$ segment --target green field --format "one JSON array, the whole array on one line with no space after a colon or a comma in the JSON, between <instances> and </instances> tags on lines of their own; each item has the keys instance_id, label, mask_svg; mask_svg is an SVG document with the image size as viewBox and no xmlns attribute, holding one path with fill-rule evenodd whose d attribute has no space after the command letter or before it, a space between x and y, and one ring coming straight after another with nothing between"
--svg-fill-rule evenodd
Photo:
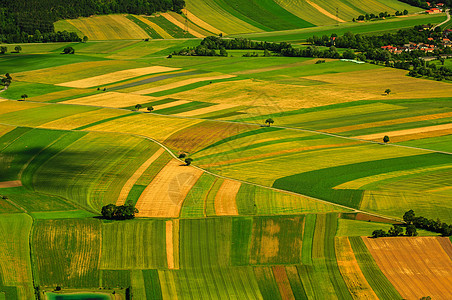
<instances>
[{"instance_id":1,"label":"green field","mask_svg":"<svg viewBox=\"0 0 452 300\"><path fill-rule=\"evenodd\" d=\"M260 0L187 0L182 13L118 14L56 21L55 28L89 36L87 43L24 43L21 53L10 53L16 44L7 44L8 52L0 57L0 70L13 78L9 87L0 92L0 300L42 299L50 292L71 293L104 292L121 299L412 299L403 286L390 277L391 272L367 243L374 230L389 230L411 208L417 215L452 225L452 125L452 89L450 83L406 76L408 71L368 63L360 64L339 60L302 57L263 56L263 50L228 50L228 56L169 56L171 52L198 46L203 36L222 33L224 37L246 37L258 41L294 43L295 48L305 48L307 37L346 33L379 34L428 23L439 24L446 16L417 14L423 10L395 0ZM136 206L140 211L134 220L108 220L101 217L102 207L108 204ZM424 260L426 278L448 291L452 286L434 276L434 271L452 277L452 271L436 266L432 257ZM409 16L366 22L350 22L361 14L402 11L407 8ZM450 252L450 241L429 230L418 230L419 248L429 235L446 254ZM75 48L75 55L60 55L67 45ZM413 283L411 289L421 298L426 292ZM401 248L398 255L412 256ZM255 51L259 57L242 56ZM193 159L189 167L184 161L186 157ZM391 140L382 143L386 134Z\"/></svg>"}]
</instances>

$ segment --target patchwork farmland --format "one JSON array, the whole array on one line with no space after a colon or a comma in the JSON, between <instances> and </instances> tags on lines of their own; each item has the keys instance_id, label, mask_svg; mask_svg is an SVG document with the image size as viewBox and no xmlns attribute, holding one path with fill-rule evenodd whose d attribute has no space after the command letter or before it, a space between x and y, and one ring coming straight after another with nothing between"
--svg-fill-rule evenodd
<instances>
[{"instance_id":1,"label":"patchwork farmland","mask_svg":"<svg viewBox=\"0 0 452 300\"><path fill-rule=\"evenodd\" d=\"M63 296L75 293L101 294L109 299L418 299L429 296L433 299L449 299L452 275L452 242L430 228L417 230L418 236L370 238L375 230L393 231L397 224L408 228L410 222L401 218L410 210L443 228L452 223L452 83L407 76L408 71L369 63L362 64L331 58L293 57L275 55L265 56L261 49L254 58L244 49L227 50L228 56L187 56L171 54L184 48L197 47L206 36L247 37L257 41L293 42L296 48L305 49L307 37L349 32L371 35L445 20L445 14L421 15L422 9L396 0L368 0L364 1L272 0L259 1L187 0L180 14L173 11L144 15L137 12L58 20L54 30L67 30L87 37L89 41L21 44L21 51L0 55L0 74L9 73L13 80L0 94L0 299L50 299L52 293ZM137 209L134 219L108 220L104 208L111 204ZM367 22L351 22L361 14L404 11L408 15ZM73 47L75 55L60 55L65 47Z\"/></svg>"}]
</instances>

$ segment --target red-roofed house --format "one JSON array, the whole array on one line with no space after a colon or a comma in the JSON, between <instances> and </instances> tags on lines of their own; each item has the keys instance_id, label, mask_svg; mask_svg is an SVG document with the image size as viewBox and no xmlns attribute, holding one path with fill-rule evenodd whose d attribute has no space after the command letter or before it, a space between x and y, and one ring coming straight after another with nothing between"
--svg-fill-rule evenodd
<instances>
[{"instance_id":1,"label":"red-roofed house","mask_svg":"<svg viewBox=\"0 0 452 300\"><path fill-rule=\"evenodd\" d=\"M441 13L441 9L437 8L433 8L431 9L426 11L426 13L431 14Z\"/></svg>"}]
</instances>

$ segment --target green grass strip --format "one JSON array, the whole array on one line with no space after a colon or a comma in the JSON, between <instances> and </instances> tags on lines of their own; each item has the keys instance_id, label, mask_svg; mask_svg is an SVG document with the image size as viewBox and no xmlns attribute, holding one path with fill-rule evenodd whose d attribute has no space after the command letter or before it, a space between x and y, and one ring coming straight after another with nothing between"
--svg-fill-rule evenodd
<instances>
[{"instance_id":1,"label":"green grass strip","mask_svg":"<svg viewBox=\"0 0 452 300\"><path fill-rule=\"evenodd\" d=\"M364 242L361 237L349 237L349 240L358 263L360 268L368 282L376 294L379 299L385 299L389 300L396 299L402 299L401 295L397 291L379 268L377 264L368 250Z\"/></svg>"},{"instance_id":2,"label":"green grass strip","mask_svg":"<svg viewBox=\"0 0 452 300\"><path fill-rule=\"evenodd\" d=\"M145 284L145 288L146 296L147 299L163 299L160 282L158 274L158 270L152 269L154 270L143 270L143 276Z\"/></svg>"},{"instance_id":3,"label":"green grass strip","mask_svg":"<svg viewBox=\"0 0 452 300\"><path fill-rule=\"evenodd\" d=\"M75 130L83 130L100 124L108 122L114 120L130 116L137 114L137 112L134 112L127 114L113 117L102 120L89 124L73 129Z\"/></svg>"},{"instance_id":4,"label":"green grass strip","mask_svg":"<svg viewBox=\"0 0 452 300\"><path fill-rule=\"evenodd\" d=\"M204 173L198 180L189 192L186 197L184 201L183 206L181 210L181 218L195 218L204 217L204 208L205 200L211 188L215 181L216 177L209 174Z\"/></svg>"},{"instance_id":5,"label":"green grass strip","mask_svg":"<svg viewBox=\"0 0 452 300\"><path fill-rule=\"evenodd\" d=\"M306 265L312 265L312 248L315 228L316 220L317 215L313 214L308 214L310 215L306 215L304 229L302 247L302 263Z\"/></svg>"},{"instance_id":6,"label":"green grass strip","mask_svg":"<svg viewBox=\"0 0 452 300\"><path fill-rule=\"evenodd\" d=\"M17 139L29 131L33 129L32 128L26 127L17 127L0 137L0 151L1 151L7 147Z\"/></svg>"},{"instance_id":7,"label":"green grass strip","mask_svg":"<svg viewBox=\"0 0 452 300\"><path fill-rule=\"evenodd\" d=\"M136 24L144 30L151 38L156 39L162 39L163 37L158 34L152 27L138 19L132 15L127 15L126 18L130 20Z\"/></svg>"},{"instance_id":8,"label":"green grass strip","mask_svg":"<svg viewBox=\"0 0 452 300\"><path fill-rule=\"evenodd\" d=\"M206 215L209 216L216 216L215 207L215 197L222 184L224 181L224 179L219 179L218 177L214 183L207 196L206 201Z\"/></svg>"},{"instance_id":9,"label":"green grass strip","mask_svg":"<svg viewBox=\"0 0 452 300\"><path fill-rule=\"evenodd\" d=\"M168 98L160 100L144 103L140 103L140 106L141 104L143 108L146 108L151 106L165 104L170 103L175 101L179 101L176 99ZM133 106L123 107L123 109L129 109L134 110L135 108L134 104Z\"/></svg>"},{"instance_id":10,"label":"green grass strip","mask_svg":"<svg viewBox=\"0 0 452 300\"><path fill-rule=\"evenodd\" d=\"M209 81L207 80L194 83L179 87L162 91L149 94L146 94L147 96L160 97L187 91L209 85L213 83L225 82L229 81L233 81L242 80L236 77L232 77L234 78L228 78Z\"/></svg>"},{"instance_id":11,"label":"green grass strip","mask_svg":"<svg viewBox=\"0 0 452 300\"><path fill-rule=\"evenodd\" d=\"M339 270L336 257L335 248L335 237L337 229L338 223L338 217L336 213L331 213L326 215L325 232L325 239L324 246L326 266L328 271L329 276L337 295L339 299L353 299L344 280Z\"/></svg>"},{"instance_id":12,"label":"green grass strip","mask_svg":"<svg viewBox=\"0 0 452 300\"><path fill-rule=\"evenodd\" d=\"M146 186L144 185L138 185L134 184L128 195L125 203L129 205L131 205L135 206L135 205L137 202L142 193L146 188Z\"/></svg>"},{"instance_id":13,"label":"green grass strip","mask_svg":"<svg viewBox=\"0 0 452 300\"><path fill-rule=\"evenodd\" d=\"M276 300L281 299L281 296L271 268L272 267L255 267L254 270L257 281L260 291L262 295L264 300Z\"/></svg>"},{"instance_id":14,"label":"green grass strip","mask_svg":"<svg viewBox=\"0 0 452 300\"><path fill-rule=\"evenodd\" d=\"M249 264L249 257L251 236L253 223L253 218L244 218L232 218L232 233L231 254L231 265L236 266L241 266Z\"/></svg>"},{"instance_id":15,"label":"green grass strip","mask_svg":"<svg viewBox=\"0 0 452 300\"><path fill-rule=\"evenodd\" d=\"M255 198L256 186L247 184L242 184L240 187L239 191L236 196L236 202L238 210L239 215L254 215L258 212L257 211L255 204Z\"/></svg>"},{"instance_id":16,"label":"green grass strip","mask_svg":"<svg viewBox=\"0 0 452 300\"><path fill-rule=\"evenodd\" d=\"M90 96L99 93L99 91L94 91L90 92L81 94L74 95L61 98L51 100L47 101L44 102L48 103L57 103L65 101L74 99L79 98Z\"/></svg>"},{"instance_id":17,"label":"green grass strip","mask_svg":"<svg viewBox=\"0 0 452 300\"><path fill-rule=\"evenodd\" d=\"M296 272L289 271L288 267L287 269L286 267L286 271L292 291L295 298L296 299L304 300L308 300L308 297L305 290L298 273L297 269L294 268Z\"/></svg>"},{"instance_id":18,"label":"green grass strip","mask_svg":"<svg viewBox=\"0 0 452 300\"><path fill-rule=\"evenodd\" d=\"M108 289L113 287L122 288L128 288L131 284L131 277L130 270L102 270L102 286Z\"/></svg>"}]
</instances>

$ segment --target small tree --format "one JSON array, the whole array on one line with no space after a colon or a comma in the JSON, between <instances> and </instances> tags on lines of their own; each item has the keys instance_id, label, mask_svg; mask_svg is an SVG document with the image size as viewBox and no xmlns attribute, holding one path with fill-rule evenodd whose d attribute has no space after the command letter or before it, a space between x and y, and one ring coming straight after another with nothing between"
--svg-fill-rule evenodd
<instances>
[{"instance_id":1,"label":"small tree","mask_svg":"<svg viewBox=\"0 0 452 300\"><path fill-rule=\"evenodd\" d=\"M399 236L403 234L403 228L399 225L394 225L394 226L390 228L388 232L389 236L395 237Z\"/></svg>"},{"instance_id":2,"label":"small tree","mask_svg":"<svg viewBox=\"0 0 452 300\"><path fill-rule=\"evenodd\" d=\"M23 101L27 98L28 98L28 95L26 94L22 94L21 97Z\"/></svg>"},{"instance_id":3,"label":"small tree","mask_svg":"<svg viewBox=\"0 0 452 300\"><path fill-rule=\"evenodd\" d=\"M102 207L101 213L104 218L107 219L113 219L116 213L117 208L116 205L112 204L108 204L108 205Z\"/></svg>"},{"instance_id":4,"label":"small tree","mask_svg":"<svg viewBox=\"0 0 452 300\"><path fill-rule=\"evenodd\" d=\"M187 158L183 161L185 161L186 166L188 166L192 163L193 159L191 158Z\"/></svg>"},{"instance_id":5,"label":"small tree","mask_svg":"<svg viewBox=\"0 0 452 300\"><path fill-rule=\"evenodd\" d=\"M389 138L386 134L383 139L384 144L385 143L388 143L390 139Z\"/></svg>"},{"instance_id":6,"label":"small tree","mask_svg":"<svg viewBox=\"0 0 452 300\"><path fill-rule=\"evenodd\" d=\"M75 52L74 48L69 46L70 47L65 47L63 50L63 54L74 54Z\"/></svg>"},{"instance_id":7,"label":"small tree","mask_svg":"<svg viewBox=\"0 0 452 300\"><path fill-rule=\"evenodd\" d=\"M265 120L265 124L268 124L268 127L270 127L270 125L274 123L274 120L271 118L269 118Z\"/></svg>"},{"instance_id":8,"label":"small tree","mask_svg":"<svg viewBox=\"0 0 452 300\"><path fill-rule=\"evenodd\" d=\"M7 47L5 46L0 46L0 54L5 54L7 51Z\"/></svg>"},{"instance_id":9,"label":"small tree","mask_svg":"<svg viewBox=\"0 0 452 300\"><path fill-rule=\"evenodd\" d=\"M178 157L181 159L185 158L186 156L186 154L184 153L180 153Z\"/></svg>"},{"instance_id":10,"label":"small tree","mask_svg":"<svg viewBox=\"0 0 452 300\"><path fill-rule=\"evenodd\" d=\"M415 219L415 214L413 210L410 210L404 213L406 214L403 215L403 219L405 223L410 224L412 224Z\"/></svg>"},{"instance_id":11,"label":"small tree","mask_svg":"<svg viewBox=\"0 0 452 300\"><path fill-rule=\"evenodd\" d=\"M17 53L18 53L22 50L21 46L17 45L18 46L14 46L16 47L14 48Z\"/></svg>"},{"instance_id":12,"label":"small tree","mask_svg":"<svg viewBox=\"0 0 452 300\"><path fill-rule=\"evenodd\" d=\"M82 40L83 40L84 44L85 43L88 41L88 37L85 35Z\"/></svg>"},{"instance_id":13,"label":"small tree","mask_svg":"<svg viewBox=\"0 0 452 300\"><path fill-rule=\"evenodd\" d=\"M137 104L136 106L135 104L135 109L138 110L142 108L142 105L141 104Z\"/></svg>"},{"instance_id":14,"label":"small tree","mask_svg":"<svg viewBox=\"0 0 452 300\"><path fill-rule=\"evenodd\" d=\"M228 55L228 54L225 48L223 46L220 50L220 56L227 57Z\"/></svg>"},{"instance_id":15,"label":"small tree","mask_svg":"<svg viewBox=\"0 0 452 300\"><path fill-rule=\"evenodd\" d=\"M154 110L153 106L149 106L148 108L147 106L147 111L150 112L152 112Z\"/></svg>"},{"instance_id":16,"label":"small tree","mask_svg":"<svg viewBox=\"0 0 452 300\"><path fill-rule=\"evenodd\" d=\"M418 235L415 225L411 224L409 224L408 226L407 224L406 231L406 235L409 236L416 236Z\"/></svg>"},{"instance_id":17,"label":"small tree","mask_svg":"<svg viewBox=\"0 0 452 300\"><path fill-rule=\"evenodd\" d=\"M391 93L391 89L387 88L389 89L387 89L383 92L387 94L385 95L389 95Z\"/></svg>"}]
</instances>

